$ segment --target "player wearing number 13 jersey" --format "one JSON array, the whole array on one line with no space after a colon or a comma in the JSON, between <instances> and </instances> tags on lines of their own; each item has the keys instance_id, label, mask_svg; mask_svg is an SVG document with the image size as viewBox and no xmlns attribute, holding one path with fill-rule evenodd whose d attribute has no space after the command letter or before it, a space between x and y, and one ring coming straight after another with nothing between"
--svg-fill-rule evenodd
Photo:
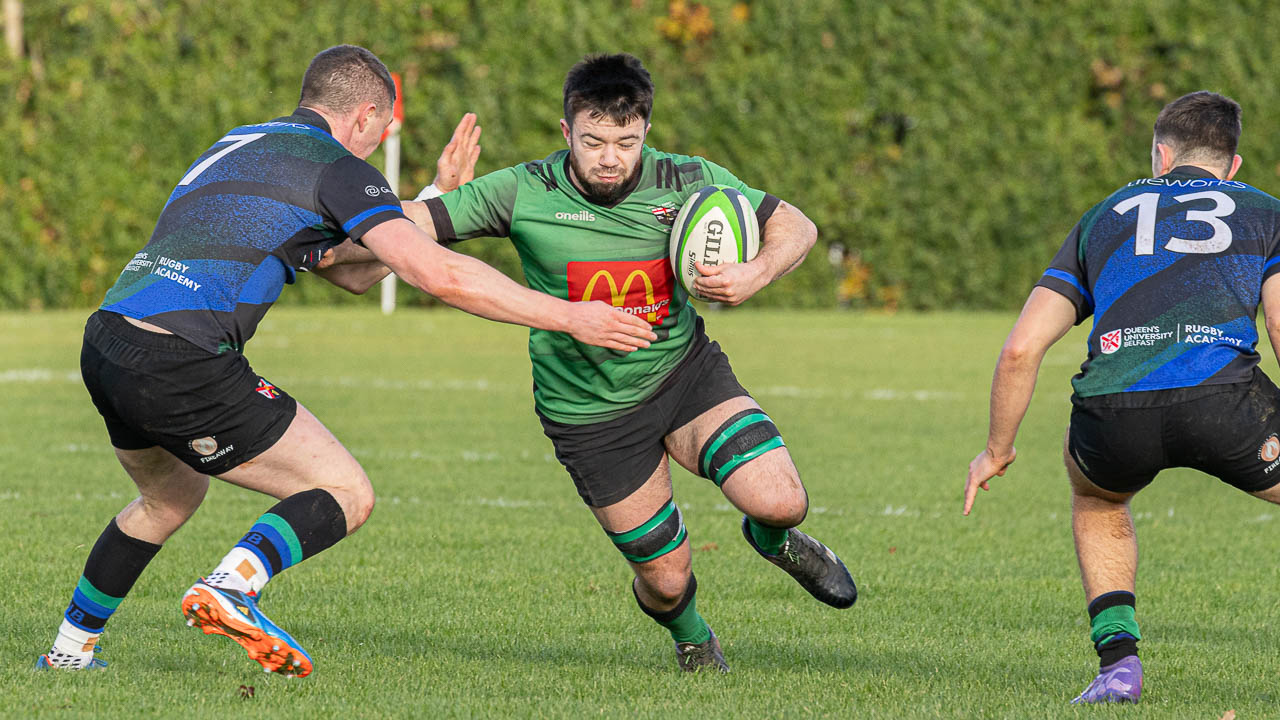
<instances>
[{"instance_id":1,"label":"player wearing number 13 jersey","mask_svg":"<svg viewBox=\"0 0 1280 720\"><path fill-rule=\"evenodd\" d=\"M964 510L968 514L978 490L1014 460L1013 440L1028 403L1042 356L1072 326L1093 315L1087 359L1074 379L1073 407L1063 457L1072 489L1073 530L1100 672L1074 702L1137 702L1143 685L1135 610L1137 547L1128 501L1163 469L1182 466L1200 470L1270 502L1280 503L1280 394L1258 367L1256 312L1262 305L1273 349L1280 348L1280 201L1234 178L1242 159L1235 153L1240 130L1240 105L1221 95L1199 91L1170 102L1156 118L1152 150L1153 177L1131 181L1084 214L1033 291L1000 356L991 392L991 420L987 448L970 463Z\"/></svg>"},{"instance_id":2,"label":"player wearing number 13 jersey","mask_svg":"<svg viewBox=\"0 0 1280 720\"><path fill-rule=\"evenodd\" d=\"M807 495L776 426L738 383L720 346L706 338L701 320L673 276L667 252L671 225L679 206L702 187L717 183L740 189L751 203L762 226L762 250L751 263L705 268L695 287L701 296L736 305L798 264L816 239L816 229L797 209L748 185L705 159L662 152L645 146L654 89L646 69L631 55L590 56L570 70L565 83L562 131L569 149L482 177L456 191L429 200L420 222L444 242L483 236L509 236L518 251L527 281L535 289L574 302L601 299L653 325L658 341L629 355L587 347L561 332L530 332L535 408L559 458L609 538L636 572L633 589L642 611L671 632L680 669L727 669L716 637L696 609L689 540L680 511L674 503L668 458L713 481L744 514L742 530L753 548L797 579L815 597L837 607L851 606L857 593L844 565L825 547L796 528L807 511Z\"/></svg>"}]
</instances>

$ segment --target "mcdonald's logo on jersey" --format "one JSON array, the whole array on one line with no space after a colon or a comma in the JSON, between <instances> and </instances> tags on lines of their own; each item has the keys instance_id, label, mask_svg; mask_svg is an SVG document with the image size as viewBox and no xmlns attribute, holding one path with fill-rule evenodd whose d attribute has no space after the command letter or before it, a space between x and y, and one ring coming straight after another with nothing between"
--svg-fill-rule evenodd
<instances>
[{"instance_id":1,"label":"mcdonald's logo on jersey","mask_svg":"<svg viewBox=\"0 0 1280 720\"><path fill-rule=\"evenodd\" d=\"M649 261L568 262L567 269L569 299L573 301L603 300L630 314L642 316L651 324L658 325L669 313L674 277L665 257Z\"/></svg>"}]
</instances>

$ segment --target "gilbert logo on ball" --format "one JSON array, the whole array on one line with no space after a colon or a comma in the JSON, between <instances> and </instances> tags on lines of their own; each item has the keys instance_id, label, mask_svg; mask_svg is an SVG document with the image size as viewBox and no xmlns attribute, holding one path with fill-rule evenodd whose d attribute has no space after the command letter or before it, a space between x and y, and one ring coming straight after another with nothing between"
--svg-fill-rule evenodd
<instances>
[{"instance_id":1,"label":"gilbert logo on ball","mask_svg":"<svg viewBox=\"0 0 1280 720\"><path fill-rule=\"evenodd\" d=\"M759 229L754 210L744 195L736 189L725 186L705 186L686 201L675 218L670 236L669 253L673 272L681 287L694 297L702 298L693 290L693 283L700 275L695 267L695 263L711 266L751 261L759 251Z\"/></svg>"}]
</instances>

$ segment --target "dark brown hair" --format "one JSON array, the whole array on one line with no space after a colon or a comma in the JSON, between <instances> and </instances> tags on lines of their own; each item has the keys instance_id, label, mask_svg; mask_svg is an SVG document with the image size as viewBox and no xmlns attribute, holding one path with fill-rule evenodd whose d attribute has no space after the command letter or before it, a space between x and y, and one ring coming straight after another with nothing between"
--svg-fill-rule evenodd
<instances>
[{"instance_id":1,"label":"dark brown hair","mask_svg":"<svg viewBox=\"0 0 1280 720\"><path fill-rule=\"evenodd\" d=\"M344 113L365 102L372 102L382 109L389 109L395 98L395 85L387 68L372 52L362 47L351 45L339 45L322 51L313 58L304 76L299 105L317 106L339 113Z\"/></svg>"},{"instance_id":2,"label":"dark brown hair","mask_svg":"<svg viewBox=\"0 0 1280 720\"><path fill-rule=\"evenodd\" d=\"M591 118L608 117L620 126L640 117L648 122L652 109L654 87L649 74L638 59L628 53L588 55L568 71L564 85L564 118L571 125L577 114L585 109Z\"/></svg>"},{"instance_id":3,"label":"dark brown hair","mask_svg":"<svg viewBox=\"0 0 1280 720\"><path fill-rule=\"evenodd\" d=\"M1241 106L1233 100L1220 94L1205 91L1198 91L1183 96L1169 103L1160 112L1154 126L1155 141L1170 146L1176 156L1185 159L1200 157L1230 163L1236 152L1241 131Z\"/></svg>"}]
</instances>

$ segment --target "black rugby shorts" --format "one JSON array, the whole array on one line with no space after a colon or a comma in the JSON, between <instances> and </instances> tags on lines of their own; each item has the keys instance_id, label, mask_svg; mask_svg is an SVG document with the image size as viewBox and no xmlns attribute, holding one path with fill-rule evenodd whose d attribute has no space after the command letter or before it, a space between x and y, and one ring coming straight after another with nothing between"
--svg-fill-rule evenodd
<instances>
[{"instance_id":1,"label":"black rugby shorts","mask_svg":"<svg viewBox=\"0 0 1280 720\"><path fill-rule=\"evenodd\" d=\"M1087 478L1101 488L1118 493L1136 492L1151 482L1159 471L1167 468L1184 467L1200 470L1246 492L1259 492L1280 483L1280 391L1257 367L1250 382L1107 395L1085 398L1074 397L1067 448Z\"/></svg>"},{"instance_id":2,"label":"black rugby shorts","mask_svg":"<svg viewBox=\"0 0 1280 720\"><path fill-rule=\"evenodd\" d=\"M605 507L625 499L641 487L659 465L665 452L663 441L666 436L722 402L749 394L736 379L727 357L716 342L708 341L700 317L688 354L653 394L627 414L609 421L580 425L559 423L538 414L546 435L552 440L556 456L569 473L583 501L591 507Z\"/></svg>"},{"instance_id":3,"label":"black rugby shorts","mask_svg":"<svg viewBox=\"0 0 1280 720\"><path fill-rule=\"evenodd\" d=\"M86 323L81 359L81 373L92 400L105 421L113 447L131 451L160 445L199 473L214 475L230 470L267 450L282 436L296 415L297 403L291 396L254 373L244 356L233 351L214 355L179 337L148 331L130 324L119 314L98 310Z\"/></svg>"}]
</instances>

